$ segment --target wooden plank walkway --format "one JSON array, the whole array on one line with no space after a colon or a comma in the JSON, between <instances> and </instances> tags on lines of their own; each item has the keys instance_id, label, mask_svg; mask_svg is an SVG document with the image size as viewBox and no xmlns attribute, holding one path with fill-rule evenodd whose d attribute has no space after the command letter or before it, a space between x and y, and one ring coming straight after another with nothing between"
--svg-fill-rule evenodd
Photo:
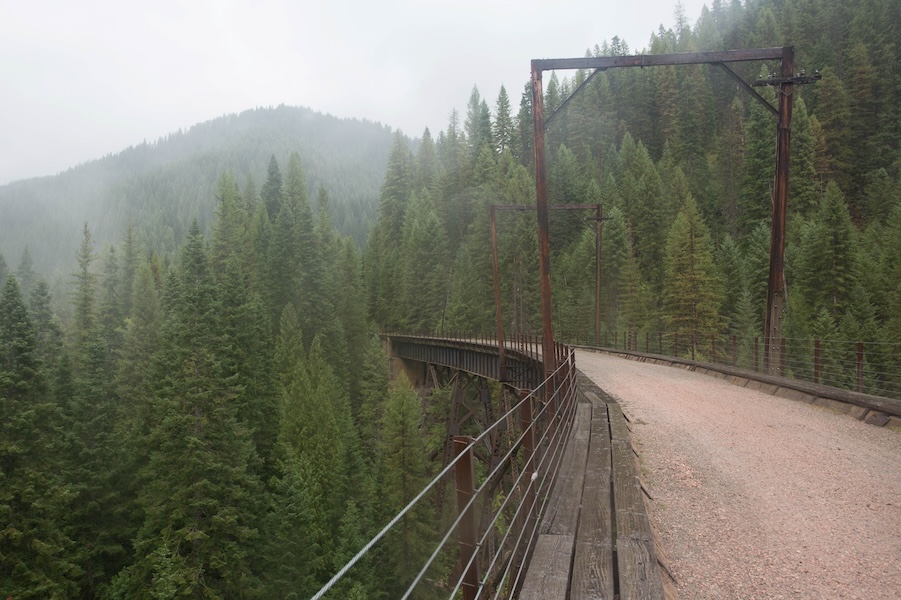
<instances>
[{"instance_id":1,"label":"wooden plank walkway","mask_svg":"<svg viewBox=\"0 0 901 600\"><path fill-rule=\"evenodd\" d=\"M629 431L619 405L605 402L594 392L582 389L571 434L560 471L539 530L539 535L519 597L526 600L551 599L572 600L663 599L663 587L629 437Z\"/></svg>"}]
</instances>

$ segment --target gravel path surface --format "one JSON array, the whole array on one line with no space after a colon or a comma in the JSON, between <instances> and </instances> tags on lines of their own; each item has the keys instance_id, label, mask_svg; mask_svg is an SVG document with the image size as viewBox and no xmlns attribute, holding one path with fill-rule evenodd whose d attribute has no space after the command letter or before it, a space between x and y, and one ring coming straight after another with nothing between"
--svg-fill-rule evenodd
<instances>
[{"instance_id":1,"label":"gravel path surface","mask_svg":"<svg viewBox=\"0 0 901 600\"><path fill-rule=\"evenodd\" d=\"M643 480L653 499L653 516L681 599L729 599L797 598L808 599L901 599L901 432L871 426L818 407L749 390L685 370L577 351L576 365L621 404L631 423L633 443L640 455Z\"/></svg>"}]
</instances>

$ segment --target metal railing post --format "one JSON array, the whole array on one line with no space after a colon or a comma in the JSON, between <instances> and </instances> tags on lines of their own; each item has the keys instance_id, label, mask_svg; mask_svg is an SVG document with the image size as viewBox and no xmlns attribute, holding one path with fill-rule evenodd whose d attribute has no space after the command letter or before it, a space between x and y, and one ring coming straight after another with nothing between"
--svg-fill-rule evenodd
<instances>
[{"instance_id":1,"label":"metal railing post","mask_svg":"<svg viewBox=\"0 0 901 600\"><path fill-rule=\"evenodd\" d=\"M732 345L732 365L737 366L738 361L737 340L737 336L733 334L731 337Z\"/></svg>"},{"instance_id":2,"label":"metal railing post","mask_svg":"<svg viewBox=\"0 0 901 600\"><path fill-rule=\"evenodd\" d=\"M819 383L820 378L821 360L821 343L819 339L814 339L814 372L813 379L814 383Z\"/></svg>"},{"instance_id":3,"label":"metal railing post","mask_svg":"<svg viewBox=\"0 0 901 600\"><path fill-rule=\"evenodd\" d=\"M454 436L453 442L456 455L461 457L455 466L456 491L458 513L465 513L461 520L459 527L460 563L463 596L464 600L475 600L478 591L479 583L477 559L473 558L477 549L477 526L476 521L475 504L466 508L474 494L474 477L472 461L472 449L470 445L474 439L467 436Z\"/></svg>"},{"instance_id":4,"label":"metal railing post","mask_svg":"<svg viewBox=\"0 0 901 600\"><path fill-rule=\"evenodd\" d=\"M862 341L857 341L857 392L862 393L864 390L863 367L864 349L864 345Z\"/></svg>"}]
</instances>

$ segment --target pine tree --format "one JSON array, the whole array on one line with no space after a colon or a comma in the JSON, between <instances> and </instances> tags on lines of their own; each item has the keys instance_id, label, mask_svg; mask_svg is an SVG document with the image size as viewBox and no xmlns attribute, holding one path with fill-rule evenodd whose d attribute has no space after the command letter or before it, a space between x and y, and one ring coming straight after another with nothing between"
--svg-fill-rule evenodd
<instances>
[{"instance_id":1,"label":"pine tree","mask_svg":"<svg viewBox=\"0 0 901 600\"><path fill-rule=\"evenodd\" d=\"M642 279L648 282L652 290L659 293L663 279L663 263L665 232L671 221L671 208L665 204L661 179L647 151L641 143L636 144L633 157L627 157L628 147L624 141L621 151L626 169L622 191L624 202L624 211L632 230L634 250L642 273Z\"/></svg>"},{"instance_id":2,"label":"pine tree","mask_svg":"<svg viewBox=\"0 0 901 600\"><path fill-rule=\"evenodd\" d=\"M274 480L270 512L267 519L263 597L293 599L307 598L314 595L319 586L319 580L326 566L326 555L330 540L324 513L323 492L319 486L307 455L286 452L287 456L280 464L280 476Z\"/></svg>"},{"instance_id":3,"label":"pine tree","mask_svg":"<svg viewBox=\"0 0 901 600\"><path fill-rule=\"evenodd\" d=\"M235 399L238 393L220 357L220 308L203 238L195 221L182 252L181 265L169 283L169 314L163 333L153 424L149 440L151 450L140 500L145 518L135 542L135 561L123 575L132 598L146 598L187 595L210 598L243 598L252 596L258 585L251 567L258 533L260 485L248 468L255 461L250 432L239 422Z\"/></svg>"},{"instance_id":4,"label":"pine tree","mask_svg":"<svg viewBox=\"0 0 901 600\"><path fill-rule=\"evenodd\" d=\"M34 270L34 264L28 246L26 245L22 254L19 265L16 271L16 275L21 291L23 298L28 298L37 278L37 274Z\"/></svg>"},{"instance_id":5,"label":"pine tree","mask_svg":"<svg viewBox=\"0 0 901 600\"><path fill-rule=\"evenodd\" d=\"M397 314L395 300L399 295L399 279L397 275L401 260L397 241L402 239L402 227L411 188L412 179L410 153L405 140L398 131L395 137L381 194L379 208L379 219L371 234L366 255L365 268L369 294L369 309L371 318L383 327L391 328L400 325L401 315Z\"/></svg>"},{"instance_id":6,"label":"pine tree","mask_svg":"<svg viewBox=\"0 0 901 600\"><path fill-rule=\"evenodd\" d=\"M507 150L512 148L514 137L514 126L509 97L503 84L500 89L496 103L496 113L493 131L495 147L498 153L502 153Z\"/></svg>"},{"instance_id":7,"label":"pine tree","mask_svg":"<svg viewBox=\"0 0 901 600\"><path fill-rule=\"evenodd\" d=\"M822 128L825 154L822 158L826 161L826 175L828 179L835 182L843 192L850 190L851 150L851 114L847 92L843 83L831 68L827 67L822 70L822 80L816 85L817 102L815 114Z\"/></svg>"},{"instance_id":8,"label":"pine tree","mask_svg":"<svg viewBox=\"0 0 901 600\"><path fill-rule=\"evenodd\" d=\"M125 316L124 309L124 299L125 293L120 276L120 269L114 246L110 246L107 252L102 282L102 293L100 302L99 319L102 335L110 351L114 353L121 347L121 330Z\"/></svg>"},{"instance_id":9,"label":"pine tree","mask_svg":"<svg viewBox=\"0 0 901 600\"><path fill-rule=\"evenodd\" d=\"M521 95L519 111L516 120L516 129L517 133L514 148L514 155L522 165L528 167L534 163L534 153L533 138L534 126L531 107L531 84L526 82L525 87Z\"/></svg>"},{"instance_id":10,"label":"pine tree","mask_svg":"<svg viewBox=\"0 0 901 600\"><path fill-rule=\"evenodd\" d=\"M134 288L134 283L137 271L140 266L140 252L136 236L135 227L133 223L129 221L126 228L126 233L123 242L121 273L122 307L122 319L126 318L131 315L132 307L132 292Z\"/></svg>"},{"instance_id":11,"label":"pine tree","mask_svg":"<svg viewBox=\"0 0 901 600\"><path fill-rule=\"evenodd\" d=\"M267 282L264 288L273 320L275 323L284 307L289 303L296 303L301 277L297 244L296 228L297 218L295 208L284 200L271 229L271 237L268 242L268 253L266 265Z\"/></svg>"},{"instance_id":12,"label":"pine tree","mask_svg":"<svg viewBox=\"0 0 901 600\"><path fill-rule=\"evenodd\" d=\"M74 546L67 513L74 491L58 479L58 466L54 459L58 446L60 415L45 397L46 388L35 334L15 277L11 274L6 278L0 299L0 467L0 522L4 523L0 541L0 593L16 598L66 598L78 595L76 583L81 574L78 564L79 553Z\"/></svg>"},{"instance_id":13,"label":"pine tree","mask_svg":"<svg viewBox=\"0 0 901 600\"><path fill-rule=\"evenodd\" d=\"M746 141L745 160L742 171L742 186L740 196L740 204L741 210L739 218L740 231L744 234L748 233L760 222L768 223L771 218L775 157L775 122L771 114L756 101L751 103L750 114L747 124L745 136ZM766 89L762 95L772 103L774 95Z\"/></svg>"},{"instance_id":14,"label":"pine tree","mask_svg":"<svg viewBox=\"0 0 901 600\"><path fill-rule=\"evenodd\" d=\"M709 234L693 200L689 197L673 224L667 237L665 260L666 277L664 281L663 294L664 313L668 331L677 334L684 339L699 339L704 336L720 333L722 322L719 312L721 300Z\"/></svg>"},{"instance_id":15,"label":"pine tree","mask_svg":"<svg viewBox=\"0 0 901 600\"><path fill-rule=\"evenodd\" d=\"M793 109L790 172L789 183L789 202L795 212L802 214L809 214L816 207L818 196L817 187L817 178L815 166L815 139L813 135L811 122L807 111L806 104L802 98L796 98Z\"/></svg>"},{"instance_id":16,"label":"pine tree","mask_svg":"<svg viewBox=\"0 0 901 600\"><path fill-rule=\"evenodd\" d=\"M220 273L224 272L225 266L233 256L241 260L244 253L248 251L246 247L245 221L246 213L234 178L230 172L226 172L220 177L217 188L217 210L212 247L212 265L215 270Z\"/></svg>"},{"instance_id":17,"label":"pine tree","mask_svg":"<svg viewBox=\"0 0 901 600\"><path fill-rule=\"evenodd\" d=\"M384 482L382 497L386 514L396 514L410 502L426 483L425 453L420 432L422 418L420 400L404 376L393 383L388 396L382 421L383 441L381 450ZM431 516L425 505L420 503L394 527L386 540L386 575L385 589L389 597L397 597L408 586L428 555Z\"/></svg>"},{"instance_id":18,"label":"pine tree","mask_svg":"<svg viewBox=\"0 0 901 600\"><path fill-rule=\"evenodd\" d=\"M93 330L96 323L96 308L95 289L97 278L96 274L92 272L91 266L96 257L93 247L94 243L86 221L83 228L83 236L81 245L76 254L79 270L74 275L76 288L73 300L74 308L74 324L76 339L83 340L88 333Z\"/></svg>"},{"instance_id":19,"label":"pine tree","mask_svg":"<svg viewBox=\"0 0 901 600\"><path fill-rule=\"evenodd\" d=\"M274 221L280 209L283 191L282 188L282 178L278 163L273 153L270 159L266 180L260 192L261 199L265 207L270 222Z\"/></svg>"},{"instance_id":20,"label":"pine tree","mask_svg":"<svg viewBox=\"0 0 901 600\"><path fill-rule=\"evenodd\" d=\"M59 318L54 313L51 307L52 299L46 280L40 276L32 290L29 300L29 313L34 325L38 353L45 367L47 373L53 372L57 365L57 361L62 349L63 341L63 329Z\"/></svg>"},{"instance_id":21,"label":"pine tree","mask_svg":"<svg viewBox=\"0 0 901 600\"><path fill-rule=\"evenodd\" d=\"M112 357L98 317L96 290L97 277L90 267L96 258L90 231L85 222L82 242L76 254L79 270L73 275L76 285L71 298L75 313L71 397L65 398L67 459L65 479L79 494L72 508L72 520L76 525L73 536L83 555L81 593L87 597L94 597L101 593L113 575L125 564L130 532L127 526L129 507L123 505L119 482L123 455L116 451L114 434L117 416Z\"/></svg>"},{"instance_id":22,"label":"pine tree","mask_svg":"<svg viewBox=\"0 0 901 600\"><path fill-rule=\"evenodd\" d=\"M857 258L857 233L853 225L842 193L834 183L830 181L818 212L814 220L802 233L799 256L799 263L796 272L800 292L806 300L806 304L815 310L825 307L837 322L850 305L850 296L858 280Z\"/></svg>"},{"instance_id":23,"label":"pine tree","mask_svg":"<svg viewBox=\"0 0 901 600\"><path fill-rule=\"evenodd\" d=\"M447 294L448 257L444 242L444 231L428 197L420 198L414 194L409 201L403 231L403 262L400 275L401 279L400 310L406 327L414 331L431 333L437 331Z\"/></svg>"},{"instance_id":24,"label":"pine tree","mask_svg":"<svg viewBox=\"0 0 901 600\"><path fill-rule=\"evenodd\" d=\"M469 147L469 162L473 164L484 146L492 147L492 136L489 110L486 103L481 98L478 88L474 85L467 108L467 114L465 124L465 132Z\"/></svg>"},{"instance_id":25,"label":"pine tree","mask_svg":"<svg viewBox=\"0 0 901 600\"><path fill-rule=\"evenodd\" d=\"M848 117L849 143L848 153L850 182L849 197L852 203L852 213L860 220L864 215L857 199L861 197L867 175L876 169L881 161L876 153L881 119L879 102L875 94L877 83L877 73L871 61L868 49L863 42L854 43L849 51L850 66L848 79L849 111Z\"/></svg>"},{"instance_id":26,"label":"pine tree","mask_svg":"<svg viewBox=\"0 0 901 600\"><path fill-rule=\"evenodd\" d=\"M417 172L415 189L419 190L432 190L435 186L439 167L437 153L437 149L434 141L428 128L425 128L422 137L421 142L416 159L416 172Z\"/></svg>"}]
</instances>

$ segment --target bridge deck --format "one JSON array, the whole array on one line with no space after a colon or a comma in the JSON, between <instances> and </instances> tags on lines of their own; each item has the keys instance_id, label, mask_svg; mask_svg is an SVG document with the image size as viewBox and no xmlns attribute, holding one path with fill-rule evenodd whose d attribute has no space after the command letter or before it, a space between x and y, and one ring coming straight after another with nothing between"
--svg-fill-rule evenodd
<instances>
[{"instance_id":1,"label":"bridge deck","mask_svg":"<svg viewBox=\"0 0 901 600\"><path fill-rule=\"evenodd\" d=\"M604 402L598 395L582 387L582 395L561 470L539 530L539 536L520 595L520 599L612 599L617 595L622 598L663 598L661 581L625 419L618 405Z\"/></svg>"},{"instance_id":2,"label":"bridge deck","mask_svg":"<svg viewBox=\"0 0 901 600\"><path fill-rule=\"evenodd\" d=\"M848 414L840 414L807 402L774 396L691 371L586 352L576 352L578 368L620 403L629 418L633 442L640 452L645 485L653 498L653 512L660 542L670 559L665 561L682 597L727 598L901 598L901 437L898 432L862 423Z\"/></svg>"}]
</instances>

